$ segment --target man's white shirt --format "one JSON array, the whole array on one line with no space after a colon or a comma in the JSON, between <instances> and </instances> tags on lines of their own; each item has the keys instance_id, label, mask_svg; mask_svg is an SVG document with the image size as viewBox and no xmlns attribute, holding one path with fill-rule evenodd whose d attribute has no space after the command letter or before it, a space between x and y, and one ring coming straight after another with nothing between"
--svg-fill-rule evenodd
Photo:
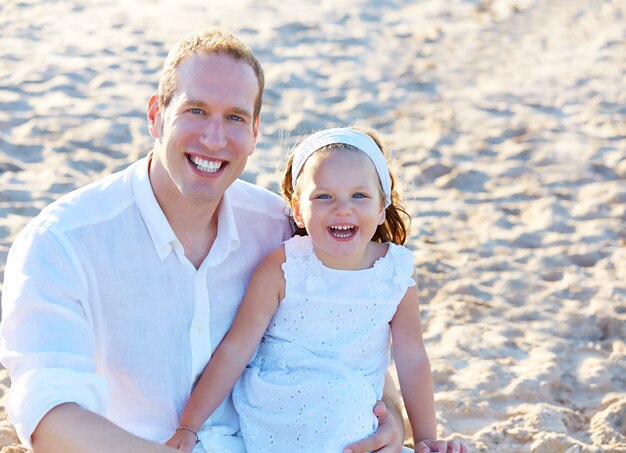
<instances>
[{"instance_id":1,"label":"man's white shirt","mask_svg":"<svg viewBox=\"0 0 626 453\"><path fill-rule=\"evenodd\" d=\"M71 193L44 209L18 236L8 255L3 291L0 359L13 378L7 407L22 442L30 446L30 436L43 416L56 405L70 401L101 415L134 434L161 443L173 434L193 385L232 322L253 270L263 257L291 235L282 199L266 190L238 180L225 193L218 212L218 234L209 254L197 271L187 258L156 200L148 179L148 157L116 174ZM233 435L240 427L229 397L208 420L215 435Z\"/></svg>"}]
</instances>

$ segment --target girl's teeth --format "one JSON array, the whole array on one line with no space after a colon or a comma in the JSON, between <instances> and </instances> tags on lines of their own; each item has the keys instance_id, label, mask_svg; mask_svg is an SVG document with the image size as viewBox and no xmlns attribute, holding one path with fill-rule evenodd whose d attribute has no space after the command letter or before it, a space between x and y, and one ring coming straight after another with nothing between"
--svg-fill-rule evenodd
<instances>
[{"instance_id":1,"label":"girl's teeth","mask_svg":"<svg viewBox=\"0 0 626 453\"><path fill-rule=\"evenodd\" d=\"M213 173L217 171L221 168L222 162L218 161L211 161L204 159L202 159L196 156L190 156L190 160L194 163L199 170L210 173Z\"/></svg>"},{"instance_id":2,"label":"girl's teeth","mask_svg":"<svg viewBox=\"0 0 626 453\"><path fill-rule=\"evenodd\" d=\"M354 233L354 227L352 226L342 226L334 225L330 227L330 228L333 235L339 238L346 238L351 237Z\"/></svg>"}]
</instances>

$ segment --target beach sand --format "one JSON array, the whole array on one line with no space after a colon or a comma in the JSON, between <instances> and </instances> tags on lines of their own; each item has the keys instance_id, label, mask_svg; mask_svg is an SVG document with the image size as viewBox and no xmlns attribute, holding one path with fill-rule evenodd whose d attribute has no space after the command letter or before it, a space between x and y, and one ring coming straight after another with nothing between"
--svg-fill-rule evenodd
<instances>
[{"instance_id":1,"label":"beach sand","mask_svg":"<svg viewBox=\"0 0 626 453\"><path fill-rule=\"evenodd\" d=\"M377 127L389 145L413 224L408 245L414 252L419 280L424 335L432 363L440 435L465 440L474 452L626 452L626 4L621 0L473 0L433 1L374 0L267 2L236 0L226 2L119 0L18 1L0 4L0 281L10 244L29 219L62 194L126 166L148 152L151 145L144 114L148 98L155 89L166 50L186 32L217 24L234 31L250 44L264 65L267 80L259 145L242 178L277 190L276 163L301 135L322 128L355 123ZM10 381L5 369L0 371L0 452L22 452L4 408Z\"/></svg>"}]
</instances>

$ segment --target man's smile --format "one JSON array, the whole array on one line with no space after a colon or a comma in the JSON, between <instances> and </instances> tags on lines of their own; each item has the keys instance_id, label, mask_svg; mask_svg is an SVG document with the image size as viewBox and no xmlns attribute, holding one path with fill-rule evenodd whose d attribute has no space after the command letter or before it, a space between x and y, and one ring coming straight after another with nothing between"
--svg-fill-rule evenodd
<instances>
[{"instance_id":1,"label":"man's smile","mask_svg":"<svg viewBox=\"0 0 626 453\"><path fill-rule=\"evenodd\" d=\"M196 169L204 173L215 173L219 171L223 167L226 162L221 160L211 159L212 160L202 158L195 155L187 155L189 161L194 165Z\"/></svg>"}]
</instances>

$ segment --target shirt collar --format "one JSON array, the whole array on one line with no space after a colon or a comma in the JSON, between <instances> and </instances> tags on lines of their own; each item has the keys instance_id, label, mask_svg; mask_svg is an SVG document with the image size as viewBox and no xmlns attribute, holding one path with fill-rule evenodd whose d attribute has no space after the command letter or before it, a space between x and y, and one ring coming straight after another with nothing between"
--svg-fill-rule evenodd
<instances>
[{"instance_id":1,"label":"shirt collar","mask_svg":"<svg viewBox=\"0 0 626 453\"><path fill-rule=\"evenodd\" d=\"M180 244L173 230L168 222L155 197L149 178L149 168L151 153L148 156L137 163L137 168L133 174L132 185L133 192L140 212L154 245L156 251L161 261L165 260L175 245ZM218 209L218 229L216 238L210 252L205 261L209 265L215 265L225 260L229 253L239 248L240 242L232 206L228 189L223 196Z\"/></svg>"},{"instance_id":2,"label":"shirt collar","mask_svg":"<svg viewBox=\"0 0 626 453\"><path fill-rule=\"evenodd\" d=\"M205 261L207 265L214 266L224 261L227 257L229 253L239 248L240 242L229 190L227 190L222 197L218 210L218 229L216 238Z\"/></svg>"},{"instance_id":3,"label":"shirt collar","mask_svg":"<svg viewBox=\"0 0 626 453\"><path fill-rule=\"evenodd\" d=\"M149 178L149 166L151 158L151 153L147 157L138 162L137 168L133 175L132 186L133 192L141 215L147 228L154 245L156 251L161 261L165 259L170 252L174 244L178 241L174 233L158 203L152 189Z\"/></svg>"}]
</instances>

